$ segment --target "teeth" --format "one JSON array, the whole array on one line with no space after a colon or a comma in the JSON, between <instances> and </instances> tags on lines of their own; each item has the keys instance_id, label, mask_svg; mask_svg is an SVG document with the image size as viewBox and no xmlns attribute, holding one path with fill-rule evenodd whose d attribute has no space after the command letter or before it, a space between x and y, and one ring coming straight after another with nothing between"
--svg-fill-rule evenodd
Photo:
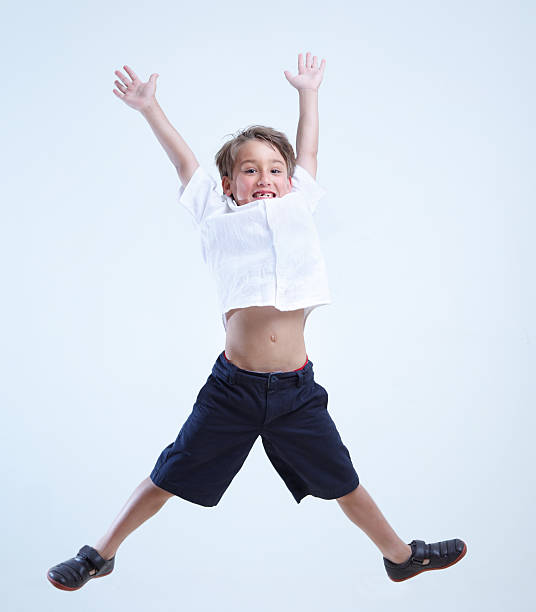
<instances>
[{"instance_id":1,"label":"teeth","mask_svg":"<svg viewBox=\"0 0 536 612\"><path fill-rule=\"evenodd\" d=\"M266 198L268 198L275 197L271 194L264 194L257 193L253 194L253 197Z\"/></svg>"}]
</instances>

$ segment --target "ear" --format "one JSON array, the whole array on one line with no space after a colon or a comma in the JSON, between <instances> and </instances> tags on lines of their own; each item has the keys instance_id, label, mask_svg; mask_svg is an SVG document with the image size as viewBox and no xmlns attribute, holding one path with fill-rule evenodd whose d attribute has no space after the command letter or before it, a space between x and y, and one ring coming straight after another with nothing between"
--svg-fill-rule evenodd
<instances>
[{"instance_id":1,"label":"ear","mask_svg":"<svg viewBox=\"0 0 536 612\"><path fill-rule=\"evenodd\" d=\"M225 176L223 177L222 178L222 188L225 195L229 196L233 195L232 194L229 177Z\"/></svg>"}]
</instances>

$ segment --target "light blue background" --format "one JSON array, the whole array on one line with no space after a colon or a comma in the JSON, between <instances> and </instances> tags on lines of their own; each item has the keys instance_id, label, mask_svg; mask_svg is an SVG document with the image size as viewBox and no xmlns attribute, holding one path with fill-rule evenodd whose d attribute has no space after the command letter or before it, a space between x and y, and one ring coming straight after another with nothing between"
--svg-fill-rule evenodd
<instances>
[{"instance_id":1,"label":"light blue background","mask_svg":"<svg viewBox=\"0 0 536 612\"><path fill-rule=\"evenodd\" d=\"M2 288L2 601L8 611L182 610L197 611L430 610L528 610L533 569L535 352L534 219L534 3L469 1L389 2L139 2L28 2L4 12L2 30ZM139 482L148 475L162 448L174 440L225 341L214 285L203 262L196 228L177 200L178 176L144 119L113 94L115 71L128 63L143 80L159 72L157 98L170 120L215 177L214 155L230 133L255 122L282 129L294 144L299 100L282 71L296 72L297 53L309 51L328 61L320 94L319 183L329 190L316 215L334 303L317 309L308 320L305 342L319 382L329 390L329 408L363 483L403 541L463 538L469 553L457 566L396 585L387 579L377 547L340 511L337 502L307 497L298 507L264 454L260 439L218 506L209 510L175 498L120 546L114 574L73 594L53 589L45 578L47 568L74 555L83 544L95 544Z\"/></svg>"}]
</instances>

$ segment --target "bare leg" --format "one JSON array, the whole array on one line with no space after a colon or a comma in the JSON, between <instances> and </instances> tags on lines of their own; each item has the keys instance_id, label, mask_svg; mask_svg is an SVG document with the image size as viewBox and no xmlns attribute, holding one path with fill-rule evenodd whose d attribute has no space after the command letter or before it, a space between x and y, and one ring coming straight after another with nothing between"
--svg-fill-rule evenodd
<instances>
[{"instance_id":1,"label":"bare leg","mask_svg":"<svg viewBox=\"0 0 536 612\"><path fill-rule=\"evenodd\" d=\"M395 563L401 563L407 560L412 555L411 547L402 541L386 520L373 500L360 483L355 490L337 500L341 508L352 522L362 529L378 547L384 557ZM430 560L425 560L426 565Z\"/></svg>"},{"instance_id":2,"label":"bare leg","mask_svg":"<svg viewBox=\"0 0 536 612\"><path fill-rule=\"evenodd\" d=\"M147 476L133 492L116 518L106 533L97 543L94 547L104 559L109 559L114 556L121 542L133 531L158 511L164 504L173 495L157 486Z\"/></svg>"}]
</instances>

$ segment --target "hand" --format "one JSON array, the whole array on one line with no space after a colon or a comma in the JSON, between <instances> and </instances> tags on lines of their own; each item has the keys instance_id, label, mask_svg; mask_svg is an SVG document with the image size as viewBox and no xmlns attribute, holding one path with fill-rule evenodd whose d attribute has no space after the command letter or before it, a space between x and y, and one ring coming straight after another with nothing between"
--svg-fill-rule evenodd
<instances>
[{"instance_id":1,"label":"hand","mask_svg":"<svg viewBox=\"0 0 536 612\"><path fill-rule=\"evenodd\" d=\"M298 74L293 77L289 71L283 71L287 79L298 91L307 89L316 90L319 88L322 80L326 62L323 58L319 67L315 55L311 61L311 53L307 51L305 66L303 62L303 58L301 52L298 56Z\"/></svg>"},{"instance_id":2,"label":"hand","mask_svg":"<svg viewBox=\"0 0 536 612\"><path fill-rule=\"evenodd\" d=\"M123 84L116 80L115 84L119 90L114 89L113 93L122 100L129 106L137 110L142 110L148 106L153 102L156 88L156 79L159 75L155 73L151 75L148 82L143 83L135 73L125 64L124 68L132 80L129 80L119 69L114 72L121 80Z\"/></svg>"}]
</instances>

